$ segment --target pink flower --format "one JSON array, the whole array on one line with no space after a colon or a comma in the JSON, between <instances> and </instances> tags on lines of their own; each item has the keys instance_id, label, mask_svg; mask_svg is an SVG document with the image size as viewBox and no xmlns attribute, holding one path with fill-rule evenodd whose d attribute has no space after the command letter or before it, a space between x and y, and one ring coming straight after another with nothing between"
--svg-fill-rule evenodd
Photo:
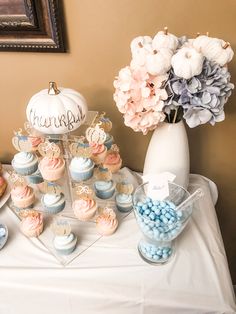
<instances>
[{"instance_id":1,"label":"pink flower","mask_svg":"<svg viewBox=\"0 0 236 314\"><path fill-rule=\"evenodd\" d=\"M141 66L134 69L130 67L126 67L120 70L119 74L114 83L115 88L114 99L119 111L124 114L124 123L136 132L140 131L144 134L153 129L166 118L162 111L164 106L164 101L168 98L167 92L163 86L169 75L153 76L148 73L145 67Z\"/></svg>"}]
</instances>

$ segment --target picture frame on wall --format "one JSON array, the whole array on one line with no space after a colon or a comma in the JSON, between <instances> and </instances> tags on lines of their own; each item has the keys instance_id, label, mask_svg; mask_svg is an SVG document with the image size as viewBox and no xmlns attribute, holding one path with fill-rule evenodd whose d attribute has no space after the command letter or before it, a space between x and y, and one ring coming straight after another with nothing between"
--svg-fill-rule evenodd
<instances>
[{"instance_id":1,"label":"picture frame on wall","mask_svg":"<svg viewBox=\"0 0 236 314\"><path fill-rule=\"evenodd\" d=\"M62 0L0 0L0 51L22 51L45 52L66 52L65 37L64 31L63 6Z\"/></svg>"}]
</instances>

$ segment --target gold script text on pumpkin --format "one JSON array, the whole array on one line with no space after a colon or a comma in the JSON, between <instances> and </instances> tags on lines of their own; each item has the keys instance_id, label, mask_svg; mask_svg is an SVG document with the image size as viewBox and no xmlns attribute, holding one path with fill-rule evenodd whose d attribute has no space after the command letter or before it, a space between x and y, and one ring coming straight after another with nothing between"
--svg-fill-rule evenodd
<instances>
[{"instance_id":1,"label":"gold script text on pumpkin","mask_svg":"<svg viewBox=\"0 0 236 314\"><path fill-rule=\"evenodd\" d=\"M47 117L39 116L36 114L35 110L31 109L30 112L30 120L33 126L49 128L53 126L53 127L58 128L65 126L68 130L69 131L73 130L74 126L74 124L76 124L81 121L81 122L85 120L85 115L79 105L78 108L78 114L76 115L70 110L68 110L63 114L59 116L51 116Z\"/></svg>"}]
</instances>

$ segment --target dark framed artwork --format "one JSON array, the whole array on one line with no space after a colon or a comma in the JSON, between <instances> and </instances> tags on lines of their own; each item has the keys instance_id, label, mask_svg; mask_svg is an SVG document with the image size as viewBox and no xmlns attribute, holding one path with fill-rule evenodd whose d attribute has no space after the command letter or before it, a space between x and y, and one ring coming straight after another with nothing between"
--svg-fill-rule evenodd
<instances>
[{"instance_id":1,"label":"dark framed artwork","mask_svg":"<svg viewBox=\"0 0 236 314\"><path fill-rule=\"evenodd\" d=\"M66 52L64 36L62 0L0 0L0 51L24 51L47 52Z\"/></svg>"}]
</instances>

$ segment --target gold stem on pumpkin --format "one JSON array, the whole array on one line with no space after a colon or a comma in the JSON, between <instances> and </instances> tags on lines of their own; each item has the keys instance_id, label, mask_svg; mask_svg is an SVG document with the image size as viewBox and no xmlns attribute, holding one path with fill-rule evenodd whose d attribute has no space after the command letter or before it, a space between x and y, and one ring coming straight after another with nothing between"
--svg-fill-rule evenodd
<instances>
[{"instance_id":1,"label":"gold stem on pumpkin","mask_svg":"<svg viewBox=\"0 0 236 314\"><path fill-rule=\"evenodd\" d=\"M143 48L143 44L140 42L139 41L138 46L141 48Z\"/></svg>"},{"instance_id":2,"label":"gold stem on pumpkin","mask_svg":"<svg viewBox=\"0 0 236 314\"><path fill-rule=\"evenodd\" d=\"M57 87L57 86L56 82L49 82L49 86L48 93L50 95L56 95L60 93L60 91Z\"/></svg>"},{"instance_id":3,"label":"gold stem on pumpkin","mask_svg":"<svg viewBox=\"0 0 236 314\"><path fill-rule=\"evenodd\" d=\"M168 35L168 27L164 27L164 34L167 35Z\"/></svg>"},{"instance_id":4,"label":"gold stem on pumpkin","mask_svg":"<svg viewBox=\"0 0 236 314\"><path fill-rule=\"evenodd\" d=\"M230 44L231 43L227 42L221 47L224 49L228 48L230 45Z\"/></svg>"},{"instance_id":5,"label":"gold stem on pumpkin","mask_svg":"<svg viewBox=\"0 0 236 314\"><path fill-rule=\"evenodd\" d=\"M200 36L200 32L197 32L196 38Z\"/></svg>"}]
</instances>

